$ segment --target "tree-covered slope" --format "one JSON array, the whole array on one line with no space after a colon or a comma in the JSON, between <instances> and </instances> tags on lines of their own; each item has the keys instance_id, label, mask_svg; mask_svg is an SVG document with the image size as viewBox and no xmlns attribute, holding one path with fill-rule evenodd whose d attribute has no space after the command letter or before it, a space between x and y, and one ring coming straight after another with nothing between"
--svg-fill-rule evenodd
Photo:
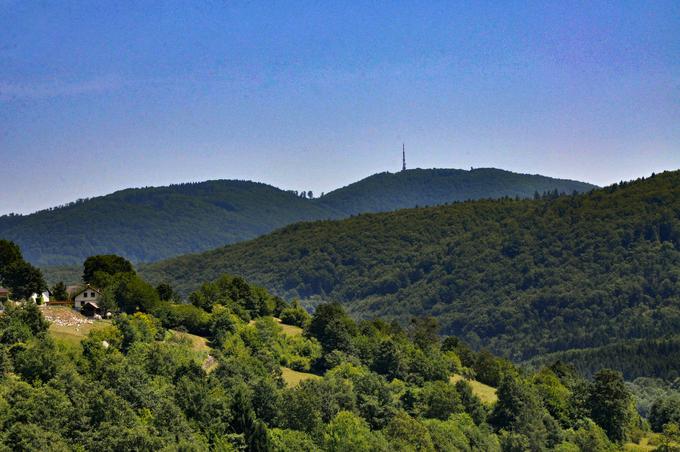
<instances>
[{"instance_id":1,"label":"tree-covered slope","mask_svg":"<svg viewBox=\"0 0 680 452\"><path fill-rule=\"evenodd\" d=\"M548 352L605 345L622 339L655 338L680 330L680 172L669 172L643 180L613 186L585 194L535 200L486 200L379 214L367 214L340 221L323 221L293 225L261 238L200 254L185 256L146 267L143 273L156 280L169 280L184 292L225 272L242 275L286 297L319 298L343 302L357 316L381 315L406 320L411 316L429 314L439 318L445 334L460 335L475 346L484 346L517 360Z\"/></svg>"},{"instance_id":2,"label":"tree-covered slope","mask_svg":"<svg viewBox=\"0 0 680 452\"><path fill-rule=\"evenodd\" d=\"M187 253L203 251L227 244L253 238L289 224L301 221L346 217L359 212L383 211L416 206L440 204L458 200L510 196L531 197L534 193L557 190L561 192L583 191L593 188L588 184L491 169L470 171L433 169L429 170L411 170L395 174L384 173L373 176L317 199L302 198L293 193L260 183L224 180L150 188L130 189L25 216L0 216L0 238L12 240L21 246L27 259L40 266L79 264L87 257L96 254L118 254L136 262L148 262Z\"/></svg>"},{"instance_id":3,"label":"tree-covered slope","mask_svg":"<svg viewBox=\"0 0 680 452\"><path fill-rule=\"evenodd\" d=\"M294 222L335 216L327 210L295 195L264 184L242 181L210 181L201 183L176 185L156 188L130 189L25 216L6 216L0 218L0 237L12 240L21 246L27 259L40 265L80 264L90 255L114 253L135 261L152 261L184 253L200 251L258 236Z\"/></svg>"},{"instance_id":4,"label":"tree-covered slope","mask_svg":"<svg viewBox=\"0 0 680 452\"><path fill-rule=\"evenodd\" d=\"M521 174L492 168L482 168L468 171L457 169L416 169L393 173L386 172L377 174L332 192L319 199L318 203L347 214L355 214L369 212L380 212L420 206L437 205L451 202L489 198L514 197L527 198L539 193L556 190L560 193L584 192L596 188L590 184L570 180L556 179L538 175Z\"/></svg>"},{"instance_id":5,"label":"tree-covered slope","mask_svg":"<svg viewBox=\"0 0 680 452\"><path fill-rule=\"evenodd\" d=\"M528 363L537 369L542 365L549 365L558 360L571 365L581 374L589 378L602 368L611 368L622 372L625 379L631 381L641 377L651 376L669 381L673 381L680 377L680 335L652 339L633 339L592 348L570 350L547 354L534 359Z\"/></svg>"}]
</instances>

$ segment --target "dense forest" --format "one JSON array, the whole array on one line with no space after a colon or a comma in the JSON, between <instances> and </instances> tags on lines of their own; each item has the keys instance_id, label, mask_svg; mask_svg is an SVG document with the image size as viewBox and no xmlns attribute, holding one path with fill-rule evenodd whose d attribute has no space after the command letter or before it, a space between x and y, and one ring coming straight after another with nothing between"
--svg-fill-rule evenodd
<instances>
[{"instance_id":1,"label":"dense forest","mask_svg":"<svg viewBox=\"0 0 680 452\"><path fill-rule=\"evenodd\" d=\"M319 203L346 214L354 214L389 211L412 207L439 205L453 202L489 198L515 197L526 198L532 197L537 193L552 192L556 190L560 193L585 192L596 187L590 184L569 180L549 178L544 176L513 173L492 168L479 168L468 171L453 169L417 169L394 173L385 172L374 175L352 184L329 193L318 200Z\"/></svg>"},{"instance_id":2,"label":"dense forest","mask_svg":"<svg viewBox=\"0 0 680 452\"><path fill-rule=\"evenodd\" d=\"M202 183L174 185L168 187L129 189L24 216L14 215L0 217L0 238L10 239L20 245L28 261L41 266L71 264L80 264L87 256L111 253L119 254L135 262L152 261L184 253L200 251L254 237L290 223L305 220L338 217L326 209L313 204L293 193L289 193L264 184L242 181L211 181Z\"/></svg>"},{"instance_id":3,"label":"dense forest","mask_svg":"<svg viewBox=\"0 0 680 452\"><path fill-rule=\"evenodd\" d=\"M584 194L561 196L551 195L535 200L500 199L457 203L451 205L377 214L364 214L345 220L296 224L254 240L195 255L184 256L141 268L144 274L153 281L170 280L183 294L225 272L241 275L287 299L302 299L311 304L321 300L341 302L354 316L369 318L379 315L405 323L412 316L433 315L442 325L442 333L459 336L476 348L484 347L518 362L548 352L601 346L627 339L655 339L680 330L680 172L668 172L645 179L615 185Z\"/></svg>"},{"instance_id":4,"label":"dense forest","mask_svg":"<svg viewBox=\"0 0 680 452\"><path fill-rule=\"evenodd\" d=\"M547 354L528 361L536 365L540 365L558 360L568 363L573 366L580 374L590 377L603 367L613 368L622 372L626 380L632 380L642 377L654 376L669 381L673 381L680 378L680 338L676 335L671 335L656 339L635 339L618 342L599 347L570 350Z\"/></svg>"},{"instance_id":5,"label":"dense forest","mask_svg":"<svg viewBox=\"0 0 680 452\"><path fill-rule=\"evenodd\" d=\"M89 255L115 253L136 262L149 262L182 254L202 251L256 237L283 226L300 221L339 218L362 212L382 211L462 200L508 196L531 197L537 192L557 191L568 193L588 190L594 187L584 183L491 169L469 171L440 169L378 174L315 199L311 191L285 191L260 183L224 180L176 185L166 187L129 189L28 215L8 215L0 217L0 238L12 240L21 246L26 259L35 265L44 266L79 264Z\"/></svg>"},{"instance_id":6,"label":"dense forest","mask_svg":"<svg viewBox=\"0 0 680 452\"><path fill-rule=\"evenodd\" d=\"M164 283L155 288L139 277L123 258L108 255L89 258L82 269L85 280L103 288L102 308L113 314L113 321L98 321L83 338L60 335L42 315L52 308L29 303L8 305L0 321L0 449L16 451L50 450L145 451L361 451L613 451L650 438L665 452L677 442L680 399L651 385L637 386L658 395L647 409L648 422L636 410L635 387L626 384L619 372L603 369L590 380L582 378L572 367L556 361L531 373L487 352L475 352L458 337L440 337L436 319L414 316L406 327L376 319L355 322L338 303L320 304L311 316L297 304L290 304L239 277L226 275L202 285L188 297L189 304L176 304L172 287ZM476 387L485 384L497 389L483 399Z\"/></svg>"}]
</instances>

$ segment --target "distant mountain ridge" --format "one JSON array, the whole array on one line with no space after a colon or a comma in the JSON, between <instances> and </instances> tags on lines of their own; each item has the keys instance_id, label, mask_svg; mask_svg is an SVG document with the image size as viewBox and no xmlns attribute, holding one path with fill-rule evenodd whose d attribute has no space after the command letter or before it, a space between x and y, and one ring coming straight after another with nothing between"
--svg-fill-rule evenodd
<instances>
[{"instance_id":1,"label":"distant mountain ridge","mask_svg":"<svg viewBox=\"0 0 680 452\"><path fill-rule=\"evenodd\" d=\"M515 197L525 198L533 196L535 192L540 193L556 190L561 193L584 192L597 187L592 184L537 175L522 174L491 168L479 168L470 170L454 169L414 169L394 173L384 172L373 175L342 188L333 191L318 200L321 204L346 214L389 211L420 206L445 204L452 202L490 198Z\"/></svg>"},{"instance_id":2,"label":"distant mountain ridge","mask_svg":"<svg viewBox=\"0 0 680 452\"><path fill-rule=\"evenodd\" d=\"M28 215L0 216L0 238L10 239L20 245L28 261L41 266L80 264L89 255L115 253L137 262L151 262L178 255L204 251L220 246L254 238L295 222L325 219L337 219L360 213L378 212L425 205L434 205L470 199L510 197L531 197L536 192L558 191L567 193L591 190L594 186L586 183L534 175L519 174L496 169L457 170L453 169L416 169L395 173L380 173L329 193L321 198L307 199L266 184L247 181L221 180L157 187L129 189Z\"/></svg>"}]
</instances>

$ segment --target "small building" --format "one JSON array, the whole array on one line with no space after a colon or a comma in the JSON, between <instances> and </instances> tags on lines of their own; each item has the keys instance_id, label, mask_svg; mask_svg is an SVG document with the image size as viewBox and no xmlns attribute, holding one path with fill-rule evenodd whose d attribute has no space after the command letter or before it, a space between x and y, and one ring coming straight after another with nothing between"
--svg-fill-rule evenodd
<instances>
[{"instance_id":1,"label":"small building","mask_svg":"<svg viewBox=\"0 0 680 452\"><path fill-rule=\"evenodd\" d=\"M49 303L50 299L51 292L49 290L45 290L47 291L44 291L40 294L34 292L28 299L28 301L32 301L33 303L37 303L39 299L42 299L42 303Z\"/></svg>"},{"instance_id":2,"label":"small building","mask_svg":"<svg viewBox=\"0 0 680 452\"><path fill-rule=\"evenodd\" d=\"M101 311L97 303L93 301L87 301L82 304L82 306L80 310L82 314L88 317L92 317L96 315L100 315Z\"/></svg>"},{"instance_id":3,"label":"small building","mask_svg":"<svg viewBox=\"0 0 680 452\"><path fill-rule=\"evenodd\" d=\"M81 286L80 290L76 292L73 299L74 303L74 309L81 310L87 302L91 302L95 304L98 304L102 294L99 290L92 287L89 284L85 286Z\"/></svg>"},{"instance_id":4,"label":"small building","mask_svg":"<svg viewBox=\"0 0 680 452\"><path fill-rule=\"evenodd\" d=\"M0 287L0 301L5 301L9 300L9 296L10 292L9 289L2 287Z\"/></svg>"}]
</instances>

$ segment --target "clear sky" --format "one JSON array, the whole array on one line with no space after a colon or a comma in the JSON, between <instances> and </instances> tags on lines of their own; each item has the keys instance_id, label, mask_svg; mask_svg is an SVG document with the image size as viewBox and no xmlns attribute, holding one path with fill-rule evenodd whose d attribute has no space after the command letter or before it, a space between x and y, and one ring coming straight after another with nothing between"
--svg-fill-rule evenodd
<instances>
[{"instance_id":1,"label":"clear sky","mask_svg":"<svg viewBox=\"0 0 680 452\"><path fill-rule=\"evenodd\" d=\"M411 2L325 1L254 2L220 1L163 2L151 1L0 1L0 213L30 211L123 188L222 178L252 179L285 188L328 191L379 171L397 171L401 164L401 143L406 142L408 167L492 167L584 180L602 185L680 166L680 1Z\"/></svg>"}]
</instances>

